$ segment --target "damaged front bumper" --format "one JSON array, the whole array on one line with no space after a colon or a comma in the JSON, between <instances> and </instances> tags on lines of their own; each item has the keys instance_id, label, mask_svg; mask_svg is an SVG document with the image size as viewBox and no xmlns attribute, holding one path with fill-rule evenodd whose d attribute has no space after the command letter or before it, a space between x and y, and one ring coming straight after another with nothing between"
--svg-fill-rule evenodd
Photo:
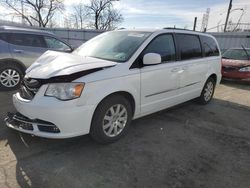
<instances>
[{"instance_id":1,"label":"damaged front bumper","mask_svg":"<svg viewBox=\"0 0 250 188\"><path fill-rule=\"evenodd\" d=\"M22 98L19 93L13 94L13 103L18 113L8 113L8 114L5 120L7 127L14 129L18 131L41 137L58 139L67 138L83 135L89 133L92 116L94 112L95 106L91 105L91 106L86 105L82 106L77 105L77 100L65 101L61 101L51 97L45 97L43 94L46 87L42 86L39 91L34 98L30 101Z\"/></svg>"},{"instance_id":2,"label":"damaged front bumper","mask_svg":"<svg viewBox=\"0 0 250 188\"><path fill-rule=\"evenodd\" d=\"M10 111L7 115L7 116L4 121L8 127L22 132L31 134L35 134L38 132L50 133L54 133L55 134L60 133L60 129L55 125L52 123L41 120L35 119L37 120L32 120L26 117L19 113L10 113Z\"/></svg>"}]
</instances>

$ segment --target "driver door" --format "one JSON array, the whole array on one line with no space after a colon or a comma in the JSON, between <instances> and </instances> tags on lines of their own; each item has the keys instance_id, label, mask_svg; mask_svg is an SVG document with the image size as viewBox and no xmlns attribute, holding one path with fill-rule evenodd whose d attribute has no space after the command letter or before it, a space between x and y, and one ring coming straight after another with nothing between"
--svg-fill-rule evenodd
<instances>
[{"instance_id":1,"label":"driver door","mask_svg":"<svg viewBox=\"0 0 250 188\"><path fill-rule=\"evenodd\" d=\"M153 39L143 52L141 57L148 53L157 53L161 55L162 61L160 64L143 66L141 69L141 114L148 114L159 110L164 109L177 103L175 100L177 98L179 85L179 80L180 64L176 63L176 51L173 36L172 34L163 34L165 35L160 35Z\"/></svg>"}]
</instances>

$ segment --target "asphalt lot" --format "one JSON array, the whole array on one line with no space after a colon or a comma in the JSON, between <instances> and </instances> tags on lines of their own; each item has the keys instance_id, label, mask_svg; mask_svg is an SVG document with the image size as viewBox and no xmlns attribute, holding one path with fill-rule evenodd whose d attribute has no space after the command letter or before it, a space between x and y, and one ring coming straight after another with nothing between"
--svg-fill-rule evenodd
<instances>
[{"instance_id":1,"label":"asphalt lot","mask_svg":"<svg viewBox=\"0 0 250 188\"><path fill-rule=\"evenodd\" d=\"M133 121L128 135L116 143L109 145L100 145L91 140L89 136L84 136L76 138L63 140L52 140L33 137L24 134L20 134L5 127L3 119L7 111L14 111L11 100L11 93L0 93L0 188L11 187L82 187L133 188L149 187L194 188L198 187L205 188L245 188L250 187L250 85L244 85L240 83L223 82L216 91L214 100L208 106L200 106L196 102L191 101L173 108Z\"/></svg>"}]
</instances>

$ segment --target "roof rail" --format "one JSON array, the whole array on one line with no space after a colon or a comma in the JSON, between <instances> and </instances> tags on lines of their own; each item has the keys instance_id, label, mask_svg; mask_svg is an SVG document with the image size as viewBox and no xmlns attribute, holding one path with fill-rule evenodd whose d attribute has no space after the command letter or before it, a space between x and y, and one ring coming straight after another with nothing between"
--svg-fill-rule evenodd
<instances>
[{"instance_id":1,"label":"roof rail","mask_svg":"<svg viewBox=\"0 0 250 188\"><path fill-rule=\"evenodd\" d=\"M24 26L14 26L4 25L0 25L0 30L6 30L21 31L25 31L29 32L42 33L53 34L52 32L48 31L43 28L33 27L35 28Z\"/></svg>"},{"instance_id":2,"label":"roof rail","mask_svg":"<svg viewBox=\"0 0 250 188\"><path fill-rule=\"evenodd\" d=\"M162 29L170 29L183 30L187 30L189 29L182 28L170 27L165 27Z\"/></svg>"},{"instance_id":3,"label":"roof rail","mask_svg":"<svg viewBox=\"0 0 250 188\"><path fill-rule=\"evenodd\" d=\"M166 27L162 29L168 29L179 30L190 31L194 32L203 33L199 31L194 31L189 29L181 28L170 27Z\"/></svg>"}]
</instances>

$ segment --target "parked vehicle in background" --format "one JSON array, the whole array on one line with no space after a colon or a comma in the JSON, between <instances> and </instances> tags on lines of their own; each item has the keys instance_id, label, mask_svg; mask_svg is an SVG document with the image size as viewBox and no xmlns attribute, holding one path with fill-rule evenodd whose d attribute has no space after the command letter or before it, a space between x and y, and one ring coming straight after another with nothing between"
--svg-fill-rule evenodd
<instances>
[{"instance_id":1,"label":"parked vehicle in background","mask_svg":"<svg viewBox=\"0 0 250 188\"><path fill-rule=\"evenodd\" d=\"M243 48L235 48L227 50L222 56L222 74L223 78L228 79L233 79L245 81L250 81L250 49L242 47Z\"/></svg>"},{"instance_id":2,"label":"parked vehicle in background","mask_svg":"<svg viewBox=\"0 0 250 188\"><path fill-rule=\"evenodd\" d=\"M69 45L55 36L55 35L49 32L38 30L23 28L14 27L6 26L1 26L0 29L0 90L16 89L19 85L22 79L26 69L28 67L40 56L47 50L52 50L66 52L72 52L73 50L70 45Z\"/></svg>"},{"instance_id":3,"label":"parked vehicle in background","mask_svg":"<svg viewBox=\"0 0 250 188\"><path fill-rule=\"evenodd\" d=\"M50 138L67 138L90 133L95 140L102 143L114 142L126 133L130 124L131 120L150 114L195 98L199 99L200 103L205 104L209 103L213 97L215 86L221 82L221 55L215 38L210 35L191 31L172 29L164 29L162 30L121 30L104 33L88 41L70 54L48 51L43 55L27 70L20 92L13 95L13 103L19 113L7 115L6 122L7 126L16 130L38 136Z\"/></svg>"}]
</instances>

